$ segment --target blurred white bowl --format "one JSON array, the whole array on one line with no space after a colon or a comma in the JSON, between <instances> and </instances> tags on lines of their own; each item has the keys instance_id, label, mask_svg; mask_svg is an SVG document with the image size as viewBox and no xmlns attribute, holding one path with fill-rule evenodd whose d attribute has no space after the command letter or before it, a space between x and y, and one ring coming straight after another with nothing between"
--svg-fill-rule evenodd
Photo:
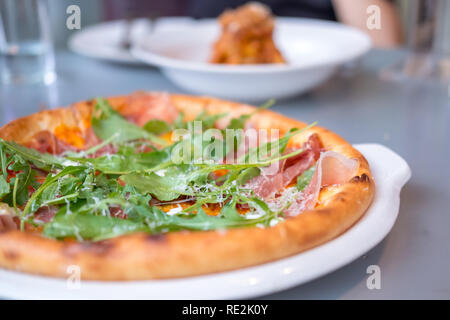
<instances>
[{"instance_id":1,"label":"blurred white bowl","mask_svg":"<svg viewBox=\"0 0 450 320\"><path fill-rule=\"evenodd\" d=\"M287 61L287 64L233 65L212 64L207 62L214 42L220 34L220 28L215 20L202 20L185 24L181 27L155 32L138 40L130 51L135 57L149 64L160 67L163 73L180 87L198 94L209 95L236 100L262 101L272 98L284 98L302 93L323 82L335 71L338 66L362 55L370 49L371 43L369 37L359 30L337 23L310 19L288 18L277 18L274 40Z\"/></svg>"},{"instance_id":2,"label":"blurred white bowl","mask_svg":"<svg viewBox=\"0 0 450 320\"><path fill-rule=\"evenodd\" d=\"M121 45L127 25L127 20L114 20L84 27L80 30L75 32L69 37L68 46L72 51L81 55L106 61L127 64L141 64L143 63L131 55L130 51ZM145 18L139 18L132 21L132 25L130 33L130 42L133 43L144 36L154 32L163 32L168 30L179 29L180 27L193 22L194 20L188 17L163 17L153 22Z\"/></svg>"}]
</instances>

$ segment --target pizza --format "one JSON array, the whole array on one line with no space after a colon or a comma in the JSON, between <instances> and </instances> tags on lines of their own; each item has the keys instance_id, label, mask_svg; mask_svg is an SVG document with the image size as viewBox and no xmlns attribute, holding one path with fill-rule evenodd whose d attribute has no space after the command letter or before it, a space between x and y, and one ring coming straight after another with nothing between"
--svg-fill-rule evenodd
<instances>
[{"instance_id":1,"label":"pizza","mask_svg":"<svg viewBox=\"0 0 450 320\"><path fill-rule=\"evenodd\" d=\"M345 232L359 220L371 203L375 187L368 163L362 155L340 136L315 124L307 124L270 111L267 104L258 108L244 104L212 98L154 92L136 92L129 95L95 99L76 103L68 107L43 111L12 121L0 129L0 267L23 272L65 278L69 266L80 266L82 280L135 280L183 277L219 272L257 265L294 255L329 241Z\"/></svg>"},{"instance_id":2,"label":"pizza","mask_svg":"<svg viewBox=\"0 0 450 320\"><path fill-rule=\"evenodd\" d=\"M213 47L213 52L209 62L215 63L230 64L256 64L279 63L285 63L285 60L273 41L273 35L275 23L274 18L269 7L260 3L252 2L241 6L233 10L227 10L218 17L221 27L221 33Z\"/></svg>"}]
</instances>

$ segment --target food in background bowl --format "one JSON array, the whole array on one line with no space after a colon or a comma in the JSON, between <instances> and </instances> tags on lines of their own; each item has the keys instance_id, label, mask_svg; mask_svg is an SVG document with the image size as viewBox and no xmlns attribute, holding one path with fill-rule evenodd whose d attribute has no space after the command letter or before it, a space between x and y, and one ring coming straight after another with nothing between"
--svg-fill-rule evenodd
<instances>
[{"instance_id":1,"label":"food in background bowl","mask_svg":"<svg viewBox=\"0 0 450 320\"><path fill-rule=\"evenodd\" d=\"M213 52L210 62L214 63L231 64L255 64L278 63L286 63L279 50L277 49L273 40L274 20L270 10L267 6L255 2L251 2L234 10L227 10L218 18L222 27L222 33L214 45Z\"/></svg>"}]
</instances>

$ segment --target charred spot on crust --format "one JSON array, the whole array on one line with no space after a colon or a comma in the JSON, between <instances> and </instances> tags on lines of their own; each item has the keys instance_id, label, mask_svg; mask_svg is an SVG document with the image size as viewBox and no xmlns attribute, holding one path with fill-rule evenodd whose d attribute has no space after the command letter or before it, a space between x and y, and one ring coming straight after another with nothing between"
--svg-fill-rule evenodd
<instances>
[{"instance_id":1,"label":"charred spot on crust","mask_svg":"<svg viewBox=\"0 0 450 320\"><path fill-rule=\"evenodd\" d=\"M5 258L5 259L10 260L17 260L20 256L18 252L13 251L9 250L5 250L3 253L3 254Z\"/></svg>"},{"instance_id":2,"label":"charred spot on crust","mask_svg":"<svg viewBox=\"0 0 450 320\"><path fill-rule=\"evenodd\" d=\"M336 197L335 200L336 201L344 202L345 203L347 201L345 197L346 196L340 195Z\"/></svg>"},{"instance_id":3,"label":"charred spot on crust","mask_svg":"<svg viewBox=\"0 0 450 320\"><path fill-rule=\"evenodd\" d=\"M152 242L164 242L166 239L166 235L161 233L162 234L154 234L148 235L146 236L146 240Z\"/></svg>"},{"instance_id":4,"label":"charred spot on crust","mask_svg":"<svg viewBox=\"0 0 450 320\"><path fill-rule=\"evenodd\" d=\"M67 245L63 247L63 253L68 256L72 256L76 255L80 253L87 252L92 253L96 255L103 256L107 255L114 247L113 243L109 241L100 241L96 242L87 242L72 244Z\"/></svg>"},{"instance_id":5,"label":"charred spot on crust","mask_svg":"<svg viewBox=\"0 0 450 320\"><path fill-rule=\"evenodd\" d=\"M347 201L349 197L349 193L345 191L344 191L337 193L333 199L333 201L334 201L345 202L343 203L347 202Z\"/></svg>"},{"instance_id":6,"label":"charred spot on crust","mask_svg":"<svg viewBox=\"0 0 450 320\"><path fill-rule=\"evenodd\" d=\"M362 182L366 183L370 182L370 179L368 175L364 173L360 176L356 176L351 179L351 182L353 182L357 183Z\"/></svg>"},{"instance_id":7,"label":"charred spot on crust","mask_svg":"<svg viewBox=\"0 0 450 320\"><path fill-rule=\"evenodd\" d=\"M96 242L85 242L80 244L80 245L83 251L84 250L89 251L94 253L97 255L105 255L110 251L111 251L114 246L115 245L111 242L107 241L100 241Z\"/></svg>"}]
</instances>

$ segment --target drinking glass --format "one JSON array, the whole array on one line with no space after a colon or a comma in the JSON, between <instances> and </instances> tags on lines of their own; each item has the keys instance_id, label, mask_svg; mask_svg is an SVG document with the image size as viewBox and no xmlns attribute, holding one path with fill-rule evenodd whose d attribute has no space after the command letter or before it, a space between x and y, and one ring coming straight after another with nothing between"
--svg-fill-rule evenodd
<instances>
[{"instance_id":1,"label":"drinking glass","mask_svg":"<svg viewBox=\"0 0 450 320\"><path fill-rule=\"evenodd\" d=\"M39 83L50 84L56 79L53 47L49 22L48 3L44 0L0 0L0 82L8 84L22 84Z\"/></svg>"},{"instance_id":2,"label":"drinking glass","mask_svg":"<svg viewBox=\"0 0 450 320\"><path fill-rule=\"evenodd\" d=\"M437 81L448 85L450 77L450 1L446 0L413 0L409 2L407 53L404 59L394 65L382 70L381 76L386 79L403 81L406 80Z\"/></svg>"}]
</instances>

